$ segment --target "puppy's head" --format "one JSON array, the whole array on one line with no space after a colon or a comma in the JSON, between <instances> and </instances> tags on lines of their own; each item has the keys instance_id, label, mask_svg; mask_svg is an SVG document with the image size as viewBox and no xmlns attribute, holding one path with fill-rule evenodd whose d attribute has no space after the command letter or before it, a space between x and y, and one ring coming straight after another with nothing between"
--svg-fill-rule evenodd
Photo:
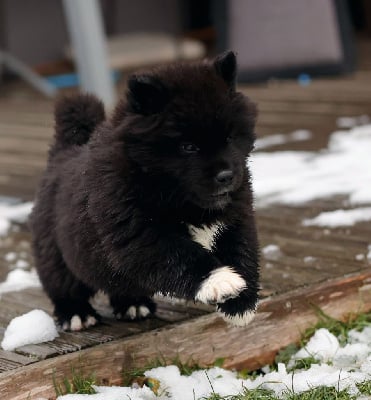
<instances>
[{"instance_id":1,"label":"puppy's head","mask_svg":"<svg viewBox=\"0 0 371 400\"><path fill-rule=\"evenodd\" d=\"M174 64L131 76L128 82L127 100L119 105L114 114L113 121L124 142L124 151L133 168L150 179L144 179L153 185L152 190L160 190L163 197L169 196L177 202L187 202L205 209L221 209L233 200L233 196L242 186L247 175L246 159L253 147L256 106L246 97L235 89L236 73L236 60L234 52L226 52L211 61L188 64L184 63Z\"/></svg>"}]
</instances>

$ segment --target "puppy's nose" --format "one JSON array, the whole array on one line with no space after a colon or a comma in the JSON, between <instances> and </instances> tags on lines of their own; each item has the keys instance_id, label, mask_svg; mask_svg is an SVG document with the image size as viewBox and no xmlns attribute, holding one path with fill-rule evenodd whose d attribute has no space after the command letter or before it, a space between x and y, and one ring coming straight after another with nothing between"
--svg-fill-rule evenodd
<instances>
[{"instance_id":1,"label":"puppy's nose","mask_svg":"<svg viewBox=\"0 0 371 400\"><path fill-rule=\"evenodd\" d=\"M223 170L219 172L215 177L216 182L220 185L230 185L233 179L233 174L232 170Z\"/></svg>"}]
</instances>

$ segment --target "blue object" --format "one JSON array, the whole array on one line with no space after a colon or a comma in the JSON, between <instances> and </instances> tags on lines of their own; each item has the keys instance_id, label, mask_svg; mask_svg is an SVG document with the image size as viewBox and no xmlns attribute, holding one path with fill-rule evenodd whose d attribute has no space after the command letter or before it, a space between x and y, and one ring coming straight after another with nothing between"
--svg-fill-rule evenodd
<instances>
[{"instance_id":1,"label":"blue object","mask_svg":"<svg viewBox=\"0 0 371 400\"><path fill-rule=\"evenodd\" d=\"M46 78L47 81L53 85L58 88L65 88L77 86L79 85L79 78L78 74L74 73L70 73L68 74L63 74L50 76ZM119 80L120 76L121 75L119 71L111 71L111 78L114 83L115 83Z\"/></svg>"},{"instance_id":2,"label":"blue object","mask_svg":"<svg viewBox=\"0 0 371 400\"><path fill-rule=\"evenodd\" d=\"M298 81L299 85L304 86L308 86L311 82L311 78L309 74L303 73L298 76Z\"/></svg>"}]
</instances>

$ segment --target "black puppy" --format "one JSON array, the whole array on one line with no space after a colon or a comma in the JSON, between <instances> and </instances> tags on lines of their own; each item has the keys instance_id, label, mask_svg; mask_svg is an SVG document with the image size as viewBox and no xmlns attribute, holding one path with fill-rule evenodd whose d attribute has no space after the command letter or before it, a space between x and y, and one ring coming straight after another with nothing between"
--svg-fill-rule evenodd
<instances>
[{"instance_id":1,"label":"black puppy","mask_svg":"<svg viewBox=\"0 0 371 400\"><path fill-rule=\"evenodd\" d=\"M59 101L55 110L56 128L55 141L50 150L47 168L41 182L31 219L35 259L41 282L55 306L55 315L64 329L77 330L96 324L98 316L88 300L98 289L108 293L116 316L120 318L140 319L155 311L155 304L150 297L156 293L198 300L204 303L214 303L225 318L236 325L245 325L253 318L258 300L258 245L254 217L251 185L246 160L253 147L256 106L235 88L236 60L234 53L228 51L214 60L190 64L179 63L132 75L129 79L126 99L119 103L110 119L105 120L103 105L94 96L82 95Z\"/></svg>"}]
</instances>

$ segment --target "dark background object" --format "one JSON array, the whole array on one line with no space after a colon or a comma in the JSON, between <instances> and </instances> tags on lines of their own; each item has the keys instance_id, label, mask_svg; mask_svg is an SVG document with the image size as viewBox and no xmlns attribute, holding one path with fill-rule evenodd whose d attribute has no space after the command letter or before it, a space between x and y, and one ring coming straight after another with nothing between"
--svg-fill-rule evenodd
<instances>
[{"instance_id":1,"label":"dark background object","mask_svg":"<svg viewBox=\"0 0 371 400\"><path fill-rule=\"evenodd\" d=\"M347 2L350 14L351 19L353 23L354 28L358 31L361 31L365 29L367 24L365 12L365 9L364 0L348 0Z\"/></svg>"},{"instance_id":2,"label":"dark background object","mask_svg":"<svg viewBox=\"0 0 371 400\"><path fill-rule=\"evenodd\" d=\"M358 39L371 35L371 0L281 0L276 2L269 0L140 0L134 2L127 0L100 0L107 36L131 32L162 32L176 36L184 36L199 40L206 45L208 55L212 56L220 50L231 48L239 51L239 59L248 58L249 63L253 57L258 58L259 52L262 56L261 64L253 68L247 63L242 62L242 80L264 80L276 77L296 77L302 73L321 75L348 72L353 69L355 63L353 34L357 33ZM65 57L65 49L69 41L66 29L61 0L0 0L0 48L9 52L42 74L53 74L73 71L73 65ZM307 48L306 60L285 60L285 56L291 56L304 53L305 47L298 45L302 39L307 39L307 44L314 43L315 49ZM280 56L276 65L264 64L268 55L275 52ZM277 44L282 32L286 32L287 42L282 52ZM242 42L241 48L231 38L231 32ZM231 15L236 15L235 23L231 24ZM322 50L322 60L317 56ZM329 40L333 45L327 47ZM332 37L328 35L332 28Z\"/></svg>"},{"instance_id":3,"label":"dark background object","mask_svg":"<svg viewBox=\"0 0 371 400\"><path fill-rule=\"evenodd\" d=\"M333 0L325 2L321 0L282 0L275 2L268 0L262 0L258 2L253 0L215 0L214 6L215 24L217 35L216 50L220 51L231 49L237 51L240 65L239 80L244 82L265 80L271 78L292 78L304 73L311 75L326 75L352 72L355 67L355 53L353 37L353 31L347 2L343 0Z\"/></svg>"}]
</instances>

